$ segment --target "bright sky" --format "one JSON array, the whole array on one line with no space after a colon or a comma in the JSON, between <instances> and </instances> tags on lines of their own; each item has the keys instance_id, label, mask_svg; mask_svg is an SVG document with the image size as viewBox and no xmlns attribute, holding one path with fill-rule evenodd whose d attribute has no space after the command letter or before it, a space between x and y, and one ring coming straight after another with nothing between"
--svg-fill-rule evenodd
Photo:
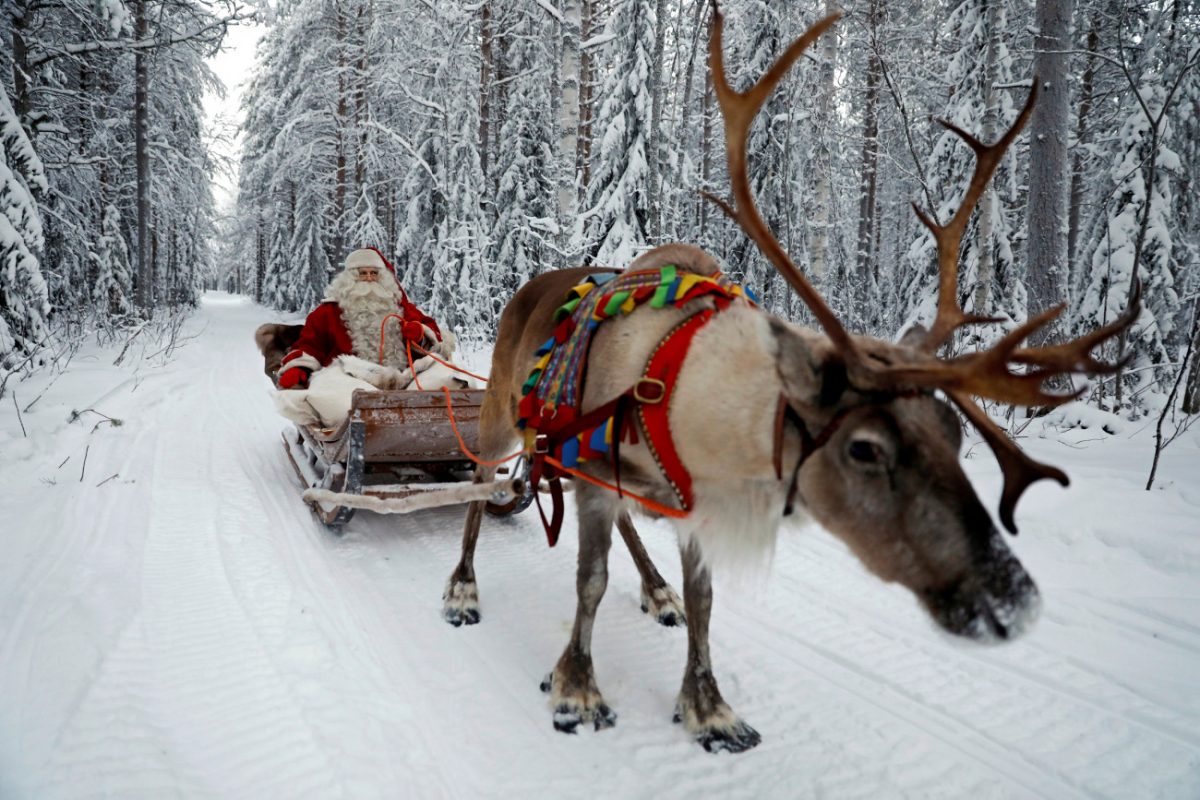
<instances>
[{"instance_id":1,"label":"bright sky","mask_svg":"<svg viewBox=\"0 0 1200 800\"><path fill-rule=\"evenodd\" d=\"M231 210L235 198L237 177L237 158L241 145L241 137L238 128L242 122L241 97L253 68L256 45L267 29L263 24L231 26L220 53L206 61L226 87L223 98L212 92L206 94L204 100L207 133L214 153L223 164L214 178L214 192L218 213L225 213Z\"/></svg>"}]
</instances>

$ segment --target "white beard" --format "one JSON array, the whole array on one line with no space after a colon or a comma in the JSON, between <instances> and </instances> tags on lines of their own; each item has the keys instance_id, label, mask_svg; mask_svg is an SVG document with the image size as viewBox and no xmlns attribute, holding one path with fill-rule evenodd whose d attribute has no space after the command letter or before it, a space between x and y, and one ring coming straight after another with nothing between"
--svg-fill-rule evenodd
<instances>
[{"instance_id":1,"label":"white beard","mask_svg":"<svg viewBox=\"0 0 1200 800\"><path fill-rule=\"evenodd\" d=\"M329 284L325 299L337 302L345 326L351 339L355 355L363 359L399 369L408 368L408 358L399 317L387 321L382 362L380 358L381 325L388 314L400 314L399 302L402 296L399 286L390 275L381 275L379 282L358 281L352 273L342 272Z\"/></svg>"}]
</instances>

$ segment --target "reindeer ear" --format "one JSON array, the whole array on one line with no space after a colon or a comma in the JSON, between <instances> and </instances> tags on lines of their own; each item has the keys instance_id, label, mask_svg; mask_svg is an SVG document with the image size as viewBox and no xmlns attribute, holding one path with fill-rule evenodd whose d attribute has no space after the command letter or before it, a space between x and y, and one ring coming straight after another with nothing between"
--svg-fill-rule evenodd
<instances>
[{"instance_id":1,"label":"reindeer ear","mask_svg":"<svg viewBox=\"0 0 1200 800\"><path fill-rule=\"evenodd\" d=\"M907 329L900 337L898 343L903 346L914 348L919 348L928 335L928 330L922 325L918 323Z\"/></svg>"},{"instance_id":2,"label":"reindeer ear","mask_svg":"<svg viewBox=\"0 0 1200 800\"><path fill-rule=\"evenodd\" d=\"M797 406L826 407L836 403L848 387L848 379L845 365L830 342L823 337L772 318L770 328L778 347L778 370L783 386L783 393L790 403Z\"/></svg>"}]
</instances>

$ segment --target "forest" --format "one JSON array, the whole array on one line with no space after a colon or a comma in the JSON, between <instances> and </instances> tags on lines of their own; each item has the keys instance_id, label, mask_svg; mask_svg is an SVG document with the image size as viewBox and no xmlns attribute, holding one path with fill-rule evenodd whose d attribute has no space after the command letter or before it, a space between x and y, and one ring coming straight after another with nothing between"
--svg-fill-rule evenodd
<instances>
[{"instance_id":1,"label":"forest","mask_svg":"<svg viewBox=\"0 0 1200 800\"><path fill-rule=\"evenodd\" d=\"M468 340L489 341L507 297L536 273L581 264L623 265L650 246L679 239L706 247L775 314L810 323L806 308L734 223L700 193L728 194L723 131L706 63L711 4L705 0L274 0L6 0L0 48L0 387L62 363L86 339L120 340L187 314L206 288L239 292L283 313L312 308L349 249L374 244L389 254L412 298ZM914 204L943 222L954 213L974 167L972 153L942 120L992 142L1012 123L1036 80L1041 94L1026 132L1009 149L964 238L958 287L963 310L1002 320L958 335L949 347L959 351L994 341L1039 311L1066 305L1048 337L1078 336L1119 316L1138 282L1142 308L1133 329L1098 355L1127 366L1089 386L1084 401L1129 418L1200 413L1200 67L1200 3L1122 0L848 0L844 3L726 0L725 60L736 87L750 85L811 22L837 9L844 15L768 102L751 131L748 168L759 206L776 236L853 331L891 339L935 313L936 245L913 211ZM266 26L245 91L238 163L222 164L205 129L201 98L220 85L208 65L232 25ZM218 209L211 184L217 169L237 169L235 205Z\"/></svg>"}]
</instances>

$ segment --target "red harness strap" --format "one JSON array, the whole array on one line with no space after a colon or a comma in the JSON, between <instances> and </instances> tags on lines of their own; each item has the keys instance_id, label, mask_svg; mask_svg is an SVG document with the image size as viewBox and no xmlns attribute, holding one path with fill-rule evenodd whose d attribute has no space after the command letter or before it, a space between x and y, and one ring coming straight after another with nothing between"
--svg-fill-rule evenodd
<instances>
[{"instance_id":1,"label":"red harness strap","mask_svg":"<svg viewBox=\"0 0 1200 800\"><path fill-rule=\"evenodd\" d=\"M690 511L693 503L692 481L675 448L669 425L669 401L679 373L695 335L716 313L714 309L704 309L686 319L669 332L653 351L641 378L631 387L614 399L587 413L552 434L537 435L531 460L530 480L535 489L535 497L550 546L556 545L564 514L560 473L551 465L546 463L546 456L555 454L562 443L580 432L596 426L611 417L613 421L613 432L610 452L619 496L625 496L620 487L619 444L627 434L631 443L637 443L635 426L627 423L626 412L630 403L635 403L648 446L659 468L674 491L683 511ZM542 476L548 480L552 502L551 518L547 519L536 489Z\"/></svg>"},{"instance_id":2,"label":"red harness strap","mask_svg":"<svg viewBox=\"0 0 1200 800\"><path fill-rule=\"evenodd\" d=\"M715 314L714 309L705 309L686 319L662 340L652 355L642 378L634 388L639 419L646 434L647 444L661 471L674 491L682 509L690 511L693 506L692 482L690 474L678 456L670 430L669 417L669 399L694 336ZM656 398L646 399L646 390L659 391Z\"/></svg>"}]
</instances>

